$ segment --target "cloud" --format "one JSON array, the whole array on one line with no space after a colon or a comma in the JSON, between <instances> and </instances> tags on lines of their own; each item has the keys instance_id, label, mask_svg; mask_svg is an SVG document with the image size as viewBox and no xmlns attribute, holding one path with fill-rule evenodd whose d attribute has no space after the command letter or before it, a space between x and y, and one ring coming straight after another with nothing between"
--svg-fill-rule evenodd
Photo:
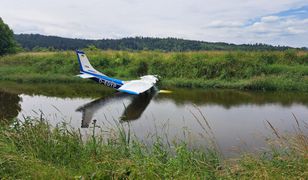
<instances>
[{"instance_id":1,"label":"cloud","mask_svg":"<svg viewBox=\"0 0 308 180\"><path fill-rule=\"evenodd\" d=\"M263 14L265 15L252 18L245 21L227 21L223 19L210 22L208 25L203 27L204 31L203 36L207 35L208 36L216 38L216 41L224 41L226 38L229 41L239 43L265 43L277 45L286 45L300 47L304 46L308 47L308 16L306 19L302 14L306 10L308 10L307 6L298 8L274 13ZM296 15L301 14L300 16Z\"/></svg>"},{"instance_id":2,"label":"cloud","mask_svg":"<svg viewBox=\"0 0 308 180\"><path fill-rule=\"evenodd\" d=\"M213 21L206 25L205 28L238 28L243 26L243 22L237 21L231 21L215 20L217 21Z\"/></svg>"},{"instance_id":3,"label":"cloud","mask_svg":"<svg viewBox=\"0 0 308 180\"><path fill-rule=\"evenodd\" d=\"M243 27L243 34L245 34L252 39L258 39L263 42L270 43L278 45L279 44L296 46L300 47L301 46L308 46L307 42L308 38L308 17L304 19L304 16L297 16L294 14L298 14L299 10L302 12L304 8L300 8L298 9L294 9L273 14L260 17L256 19L251 23ZM296 43L294 43L294 39L298 39Z\"/></svg>"},{"instance_id":4,"label":"cloud","mask_svg":"<svg viewBox=\"0 0 308 180\"><path fill-rule=\"evenodd\" d=\"M275 22L279 20L281 18L277 16L265 16L263 17L262 17L260 21L270 23L271 22Z\"/></svg>"},{"instance_id":5,"label":"cloud","mask_svg":"<svg viewBox=\"0 0 308 180\"><path fill-rule=\"evenodd\" d=\"M0 15L13 29L17 33L38 33L50 35L56 35L65 37L98 39L103 38L120 38L130 36L173 37L209 41L220 41L234 43L265 43L298 46L307 46L308 39L306 27L307 27L307 14L308 4L307 0L273 0L270 2L266 0L251 1L239 0L223 0L219 1L215 0L151 0L115 0L111 1L103 0L91 0L87 1L77 0L68 0L64 1L56 0L17 0L13 1L9 0L2 0L0 8Z\"/></svg>"},{"instance_id":6,"label":"cloud","mask_svg":"<svg viewBox=\"0 0 308 180\"><path fill-rule=\"evenodd\" d=\"M283 18L278 18L275 20L262 19L260 22L257 22L251 26L250 30L253 32L257 32L274 33L278 33L278 35L291 34L295 35L298 34L303 34L308 33L308 19L300 19L289 17L285 17Z\"/></svg>"}]
</instances>

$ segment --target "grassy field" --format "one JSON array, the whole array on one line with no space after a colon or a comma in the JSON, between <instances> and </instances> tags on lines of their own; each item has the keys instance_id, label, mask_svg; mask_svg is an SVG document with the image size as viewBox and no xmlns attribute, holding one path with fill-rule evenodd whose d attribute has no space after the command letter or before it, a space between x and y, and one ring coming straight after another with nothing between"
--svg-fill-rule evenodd
<instances>
[{"instance_id":1,"label":"grassy field","mask_svg":"<svg viewBox=\"0 0 308 180\"><path fill-rule=\"evenodd\" d=\"M0 91L9 93L14 94L40 95L55 97L70 98L82 97L87 98L85 97L96 98L100 98L114 94L114 90L112 89L96 83L90 83L92 82L86 83L70 82L69 84L65 83L21 83L10 81L0 81Z\"/></svg>"},{"instance_id":2,"label":"grassy field","mask_svg":"<svg viewBox=\"0 0 308 180\"><path fill-rule=\"evenodd\" d=\"M194 150L187 146L184 142L167 146L158 138L156 142L149 146L144 144L136 139L120 125L110 136L90 136L88 140L82 140L78 131L73 130L64 124L53 128L42 118L37 119L26 119L24 122L16 121L11 126L3 125L0 126L0 178L25 179L138 179L254 179L308 179L308 138L303 127L297 126L297 133L291 136L283 135L279 133L272 127L273 132L277 136L270 142L273 149L257 156L244 155L240 158L227 160L220 157L215 148L208 148L207 151ZM93 131L98 131L99 129L93 127Z\"/></svg>"},{"instance_id":3,"label":"grassy field","mask_svg":"<svg viewBox=\"0 0 308 180\"><path fill-rule=\"evenodd\" d=\"M252 52L232 51L234 52L218 51L184 52L172 52L168 53L153 51L139 51L135 52L123 51L97 51L86 51L86 52L93 66L104 73L110 76L125 79L135 78L145 74L156 74L161 76L161 86L168 87L187 87L210 88L248 89L255 90L265 90L308 91L308 52L288 50L283 52L268 51ZM0 57L0 80L28 83L46 83L50 82L73 83L90 83L91 81L78 79L75 75L79 73L79 68L75 53L71 51L65 51L63 52L34 52L22 53Z\"/></svg>"}]
</instances>

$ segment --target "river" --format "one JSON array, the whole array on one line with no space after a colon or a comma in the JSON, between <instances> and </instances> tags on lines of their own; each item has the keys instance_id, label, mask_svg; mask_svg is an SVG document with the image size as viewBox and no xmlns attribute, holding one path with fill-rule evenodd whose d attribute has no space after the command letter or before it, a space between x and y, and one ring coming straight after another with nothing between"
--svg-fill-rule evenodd
<instances>
[{"instance_id":1,"label":"river","mask_svg":"<svg viewBox=\"0 0 308 180\"><path fill-rule=\"evenodd\" d=\"M53 126L65 122L75 129L79 128L83 135L91 135L94 118L98 127L97 133L109 133L114 130L116 126L122 125L126 130L130 129L134 137L146 143L150 143L159 137L168 144L184 141L192 148L205 148L213 142L225 157L233 157L245 152L262 152L267 146L266 137L275 137L268 123L269 121L279 133L294 132L297 126L294 116L298 119L300 126L307 126L308 120L308 94L291 92L260 92L229 90L172 89L170 93L161 93L153 88L150 92L137 96L118 93L108 90L102 97L78 96L70 97L44 94L29 92L25 90L14 91L9 88L0 90L0 117L7 119L18 118L22 120L27 117L38 117L42 114Z\"/></svg>"}]
</instances>

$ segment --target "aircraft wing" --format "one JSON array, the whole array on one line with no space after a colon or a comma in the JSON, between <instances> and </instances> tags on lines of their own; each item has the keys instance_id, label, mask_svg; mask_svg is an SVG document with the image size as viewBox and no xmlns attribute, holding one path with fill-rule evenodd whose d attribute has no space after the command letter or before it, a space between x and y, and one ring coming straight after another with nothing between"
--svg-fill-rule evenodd
<instances>
[{"instance_id":1,"label":"aircraft wing","mask_svg":"<svg viewBox=\"0 0 308 180\"><path fill-rule=\"evenodd\" d=\"M76 75L82 78L85 78L86 79L94 77L93 75L87 74L78 74L80 75Z\"/></svg>"},{"instance_id":2,"label":"aircraft wing","mask_svg":"<svg viewBox=\"0 0 308 180\"><path fill-rule=\"evenodd\" d=\"M146 91L151 88L154 84L152 84L146 81L142 80L132 80L127 82L118 89L119 91L137 95Z\"/></svg>"},{"instance_id":3,"label":"aircraft wing","mask_svg":"<svg viewBox=\"0 0 308 180\"><path fill-rule=\"evenodd\" d=\"M154 86L154 85L158 80L159 79L155 76L151 75L146 75L148 76L142 76L140 80L134 80L125 82L118 90L122 92L127 92L125 93L133 94L137 95L146 91L152 87Z\"/></svg>"}]
</instances>

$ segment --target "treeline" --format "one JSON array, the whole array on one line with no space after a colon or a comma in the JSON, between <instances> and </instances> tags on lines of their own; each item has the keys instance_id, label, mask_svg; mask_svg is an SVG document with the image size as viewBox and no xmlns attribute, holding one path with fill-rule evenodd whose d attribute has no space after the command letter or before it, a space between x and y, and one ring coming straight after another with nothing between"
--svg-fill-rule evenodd
<instances>
[{"instance_id":1,"label":"treeline","mask_svg":"<svg viewBox=\"0 0 308 180\"><path fill-rule=\"evenodd\" d=\"M213 43L200 41L188 40L173 38L159 38L139 37L116 39L89 40L83 39L79 39L65 38L54 36L48 36L37 34L20 34L14 36L18 43L20 43L23 48L27 50L71 50L85 48L89 47L102 49L105 50L109 49L114 50L150 50L173 51L189 51L212 50L240 50L247 51L270 50L276 50L280 51L292 48L291 47L283 46L275 46L264 44L244 44L240 45L217 42Z\"/></svg>"}]
</instances>

